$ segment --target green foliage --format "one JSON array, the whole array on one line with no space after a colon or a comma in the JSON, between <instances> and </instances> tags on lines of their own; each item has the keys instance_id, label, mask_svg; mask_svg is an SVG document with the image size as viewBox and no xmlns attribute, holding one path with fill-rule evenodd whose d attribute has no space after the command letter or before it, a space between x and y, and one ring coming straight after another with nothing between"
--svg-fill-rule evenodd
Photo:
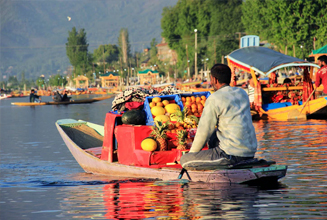
<instances>
[{"instance_id":1,"label":"green foliage","mask_svg":"<svg viewBox=\"0 0 327 220\"><path fill-rule=\"evenodd\" d=\"M204 65L211 66L217 61L219 62L222 55L226 55L232 51L238 48L238 39L235 38L235 33L244 31L241 21L242 12L241 9L242 0L223 0L219 1L211 0L192 1L184 0L179 0L176 6L164 8L162 16L161 24L163 31L161 36L165 37L170 47L176 51L178 55L178 62L177 67L180 73L187 69L187 60L186 45L188 45L188 57L190 61L190 67L192 68L194 63L195 43L195 38L194 29L197 29L197 36L198 40L197 45L198 61L197 66L203 68ZM209 60L205 63L201 61L206 59L207 57Z\"/></svg>"},{"instance_id":2,"label":"green foliage","mask_svg":"<svg viewBox=\"0 0 327 220\"><path fill-rule=\"evenodd\" d=\"M71 29L73 30L68 32L69 34L66 45L66 53L73 67L75 67L75 72L75 74L80 72L76 70L81 70L81 66L85 70L89 64L88 62L89 58L88 51L88 46L87 42L86 33L84 29L80 29L77 33L75 26Z\"/></svg>"},{"instance_id":3,"label":"green foliage","mask_svg":"<svg viewBox=\"0 0 327 220\"><path fill-rule=\"evenodd\" d=\"M119 59L119 50L117 46L117 45L108 44L106 45L101 45L96 49L94 50L93 54L94 62L109 62L107 63L117 62Z\"/></svg>"},{"instance_id":4,"label":"green foliage","mask_svg":"<svg viewBox=\"0 0 327 220\"><path fill-rule=\"evenodd\" d=\"M327 15L326 0L290 0L286 1L282 0L277 0L273 1L267 0L246 0L242 6L243 13L242 22L248 34L255 34L260 36L261 40L267 40L275 45L275 49L285 53L287 48L288 55L293 55L293 44L296 49L296 56L302 58L303 55L310 53L313 48L313 40L315 36L317 39L317 49L327 43L326 35L327 31ZM302 44L303 50L299 49Z\"/></svg>"},{"instance_id":5,"label":"green foliage","mask_svg":"<svg viewBox=\"0 0 327 220\"><path fill-rule=\"evenodd\" d=\"M67 81L66 77L59 74L55 74L57 75L52 75L49 79L49 85L52 86L60 86L64 85L64 86L66 85L68 81Z\"/></svg>"},{"instance_id":6,"label":"green foliage","mask_svg":"<svg viewBox=\"0 0 327 220\"><path fill-rule=\"evenodd\" d=\"M36 86L37 84L38 88L43 88L45 85L45 79L43 77L39 77L36 81Z\"/></svg>"},{"instance_id":7,"label":"green foliage","mask_svg":"<svg viewBox=\"0 0 327 220\"><path fill-rule=\"evenodd\" d=\"M156 59L157 57L157 46L156 48L157 42L155 38L153 38L150 44L150 58L152 59Z\"/></svg>"}]
</instances>

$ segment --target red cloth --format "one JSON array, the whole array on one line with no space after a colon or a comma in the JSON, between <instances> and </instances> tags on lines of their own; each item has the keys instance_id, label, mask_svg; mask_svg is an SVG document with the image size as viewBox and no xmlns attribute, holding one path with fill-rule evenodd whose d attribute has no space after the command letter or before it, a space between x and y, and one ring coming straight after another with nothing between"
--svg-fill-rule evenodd
<instances>
[{"instance_id":1,"label":"red cloth","mask_svg":"<svg viewBox=\"0 0 327 220\"><path fill-rule=\"evenodd\" d=\"M323 92L327 94L327 65L326 65L319 69L319 70L316 75L316 79L315 82L316 88L320 86L322 83L324 87L324 88Z\"/></svg>"},{"instance_id":2,"label":"red cloth","mask_svg":"<svg viewBox=\"0 0 327 220\"><path fill-rule=\"evenodd\" d=\"M257 83L255 87L254 100L254 101L255 108L258 112L259 110L262 106L262 98L261 89L261 85L259 81L257 81Z\"/></svg>"},{"instance_id":3,"label":"red cloth","mask_svg":"<svg viewBox=\"0 0 327 220\"><path fill-rule=\"evenodd\" d=\"M136 109L142 109L142 107L144 103L145 102L126 102L125 105L125 107L129 109L129 110Z\"/></svg>"},{"instance_id":4,"label":"red cloth","mask_svg":"<svg viewBox=\"0 0 327 220\"><path fill-rule=\"evenodd\" d=\"M313 91L313 86L308 69L309 68L305 68L304 70L303 77L303 97L302 99L303 103L306 102L310 95ZM314 93L311 97L311 100L313 100L315 99L315 95ZM327 76L327 74L325 75ZM327 77L326 78L327 81Z\"/></svg>"}]
</instances>

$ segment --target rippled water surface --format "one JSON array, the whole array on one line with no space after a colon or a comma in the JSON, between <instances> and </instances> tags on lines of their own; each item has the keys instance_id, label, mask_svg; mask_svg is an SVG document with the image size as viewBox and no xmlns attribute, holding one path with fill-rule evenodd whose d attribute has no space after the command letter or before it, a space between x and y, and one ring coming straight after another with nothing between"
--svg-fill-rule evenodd
<instances>
[{"instance_id":1,"label":"rippled water surface","mask_svg":"<svg viewBox=\"0 0 327 220\"><path fill-rule=\"evenodd\" d=\"M254 122L259 146L257 157L276 161L280 164L289 166L287 174L280 182L278 186L268 188L234 184L211 184L203 182L171 181L166 182L146 179L124 179L86 174L75 161L62 140L54 124L56 120L66 118L81 119L99 124L103 124L106 112L110 110L112 99L102 101L91 104L60 106L47 106L27 107L11 106L11 102L27 101L28 97L0 100L0 219L143 219L150 218L179 219L203 218L212 219L327 219L327 120L313 120L293 122L286 122L260 121ZM44 97L44 102L49 97Z\"/></svg>"}]
</instances>

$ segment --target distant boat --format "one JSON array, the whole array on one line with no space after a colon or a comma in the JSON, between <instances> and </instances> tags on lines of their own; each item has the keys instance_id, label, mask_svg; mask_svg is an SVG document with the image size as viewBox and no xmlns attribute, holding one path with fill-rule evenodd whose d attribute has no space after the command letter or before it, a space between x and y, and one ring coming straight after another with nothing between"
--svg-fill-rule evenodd
<instances>
[{"instance_id":1,"label":"distant boat","mask_svg":"<svg viewBox=\"0 0 327 220\"><path fill-rule=\"evenodd\" d=\"M77 104L91 103L107 99L111 98L115 95L111 95L109 96L99 97L88 99L70 100L71 101L55 102L54 101L48 102L15 102L11 103L12 105L21 106L32 106L49 105L60 105Z\"/></svg>"},{"instance_id":2,"label":"distant boat","mask_svg":"<svg viewBox=\"0 0 327 220\"><path fill-rule=\"evenodd\" d=\"M9 98L13 96L12 95L2 94L0 96L0 100L3 99Z\"/></svg>"},{"instance_id":3,"label":"distant boat","mask_svg":"<svg viewBox=\"0 0 327 220\"><path fill-rule=\"evenodd\" d=\"M130 142L136 140L130 132L133 127L122 127L121 131L126 131L122 138L126 142L120 142L122 139L118 140L118 151L110 147L109 148L103 147L108 143L113 143L113 134L110 130L116 130L114 124L108 124L112 120L105 118L109 131L103 126L81 120L67 119L57 120L56 126L61 136L72 154L81 167L88 173L104 175L127 177L169 180L182 178L182 168L180 164L162 162L175 158L180 157L182 152L175 149L168 151L158 151L150 152L139 149L132 150L133 143ZM270 184L275 182L286 175L287 166L283 165L276 165L274 161L269 162L267 161L263 163L249 164L233 168L222 168L212 167L205 170L189 170L184 177L194 181L219 182L257 184ZM162 163L144 163L144 165L132 164L123 163L135 157L145 161L157 158ZM141 126L135 126L137 130ZM141 131L143 136L145 132Z\"/></svg>"}]
</instances>

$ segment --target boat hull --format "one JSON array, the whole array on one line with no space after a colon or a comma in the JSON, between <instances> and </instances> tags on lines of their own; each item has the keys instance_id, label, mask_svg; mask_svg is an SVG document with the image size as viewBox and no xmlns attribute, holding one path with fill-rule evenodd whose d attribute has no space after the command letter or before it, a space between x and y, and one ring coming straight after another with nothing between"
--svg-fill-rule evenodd
<instances>
[{"instance_id":1,"label":"boat hull","mask_svg":"<svg viewBox=\"0 0 327 220\"><path fill-rule=\"evenodd\" d=\"M91 103L107 99L111 98L115 95L109 95L111 96L100 97L89 99L72 100L67 102L42 102L38 103L24 102L15 102L11 103L12 105L21 106L32 106L49 105L61 105L76 104L80 104Z\"/></svg>"},{"instance_id":2,"label":"boat hull","mask_svg":"<svg viewBox=\"0 0 327 220\"><path fill-rule=\"evenodd\" d=\"M59 120L56 124L58 130L65 143L75 159L84 170L85 172L94 174L138 178L145 178L165 180L170 180L177 179L182 168L167 167L159 168L154 168L134 166L125 165L115 162L111 163L100 159L77 146L74 142L65 132L62 128ZM286 175L287 166L281 165L270 165L272 166L244 169L225 169L202 171L187 171L192 181L217 182L242 183L261 181L266 179L273 180L271 179L278 180ZM187 179L188 175L184 175L183 178ZM98 128L103 129L101 126L97 125ZM102 129L99 133L103 133Z\"/></svg>"},{"instance_id":3,"label":"boat hull","mask_svg":"<svg viewBox=\"0 0 327 220\"><path fill-rule=\"evenodd\" d=\"M289 120L289 113L292 111L297 110L308 117L308 118L313 115L326 112L327 106L327 97L324 97L309 101L303 109L303 105L293 105L291 106L274 109L268 110L266 111L262 109L260 109L260 114L268 117L268 119L280 120L284 121Z\"/></svg>"}]
</instances>

